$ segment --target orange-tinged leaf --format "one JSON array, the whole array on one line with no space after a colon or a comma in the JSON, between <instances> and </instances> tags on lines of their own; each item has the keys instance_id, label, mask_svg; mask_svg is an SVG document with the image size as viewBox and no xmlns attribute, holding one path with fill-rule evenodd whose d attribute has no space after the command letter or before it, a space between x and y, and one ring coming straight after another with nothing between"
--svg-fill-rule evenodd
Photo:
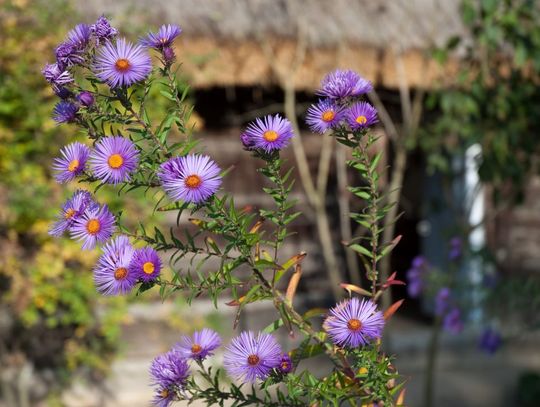
<instances>
[{"instance_id":1,"label":"orange-tinged leaf","mask_svg":"<svg viewBox=\"0 0 540 407\"><path fill-rule=\"evenodd\" d=\"M340 285L341 287L349 292L350 295L352 291L353 292L358 293L358 294L371 297L371 293L370 292L355 285L345 283L341 283Z\"/></svg>"},{"instance_id":2,"label":"orange-tinged leaf","mask_svg":"<svg viewBox=\"0 0 540 407\"><path fill-rule=\"evenodd\" d=\"M264 222L264 219L259 219L261 220L257 221L255 225L250 229L249 233L256 233L260 228Z\"/></svg>"},{"instance_id":3,"label":"orange-tinged leaf","mask_svg":"<svg viewBox=\"0 0 540 407\"><path fill-rule=\"evenodd\" d=\"M404 402L406 391L405 387L404 389L402 389L396 401L396 406L399 407L404 406Z\"/></svg>"},{"instance_id":4,"label":"orange-tinged leaf","mask_svg":"<svg viewBox=\"0 0 540 407\"><path fill-rule=\"evenodd\" d=\"M229 306L239 306L245 300L245 296L243 296L238 299L236 301L236 299L226 303L225 304Z\"/></svg>"},{"instance_id":5,"label":"orange-tinged leaf","mask_svg":"<svg viewBox=\"0 0 540 407\"><path fill-rule=\"evenodd\" d=\"M384 319L387 320L395 313L402 304L404 301L404 299L401 299L390 306L384 313Z\"/></svg>"},{"instance_id":6,"label":"orange-tinged leaf","mask_svg":"<svg viewBox=\"0 0 540 407\"><path fill-rule=\"evenodd\" d=\"M291 305L293 300L301 277L302 271L301 265L297 264L289 282L286 292L286 299Z\"/></svg>"}]
</instances>

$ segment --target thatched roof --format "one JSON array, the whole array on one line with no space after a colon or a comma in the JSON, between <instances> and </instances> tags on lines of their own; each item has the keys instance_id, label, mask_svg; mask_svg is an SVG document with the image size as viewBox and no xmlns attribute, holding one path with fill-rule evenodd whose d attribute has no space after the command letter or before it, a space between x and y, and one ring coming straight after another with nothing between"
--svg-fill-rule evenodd
<instances>
[{"instance_id":1,"label":"thatched roof","mask_svg":"<svg viewBox=\"0 0 540 407\"><path fill-rule=\"evenodd\" d=\"M394 55L401 52L405 71L412 85L425 86L435 73L433 66L424 67L423 52L433 46L445 43L451 36L464 33L459 11L460 0L157 0L88 0L76 3L76 8L93 17L101 13L111 16L116 23L146 24L177 23L184 29L179 48L188 71L198 86L264 84L273 81L268 62L268 53L263 52L262 41L272 45L276 52L275 59L281 70L286 70L290 64L300 37L307 47L306 56L297 75L302 79L298 86L309 88L316 86L324 72L338 66L354 68L380 84L392 87L397 86Z\"/></svg>"}]
</instances>

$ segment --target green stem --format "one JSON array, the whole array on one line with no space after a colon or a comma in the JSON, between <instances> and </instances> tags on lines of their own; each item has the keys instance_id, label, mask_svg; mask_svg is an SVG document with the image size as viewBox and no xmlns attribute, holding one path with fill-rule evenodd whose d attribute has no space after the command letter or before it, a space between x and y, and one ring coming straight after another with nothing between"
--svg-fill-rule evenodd
<instances>
[{"instance_id":1,"label":"green stem","mask_svg":"<svg viewBox=\"0 0 540 407\"><path fill-rule=\"evenodd\" d=\"M424 392L424 407L433 407L433 400L434 388L436 380L436 364L439 347L440 334L442 323L440 318L437 318L433 324L431 337L428 348L426 372Z\"/></svg>"}]
</instances>

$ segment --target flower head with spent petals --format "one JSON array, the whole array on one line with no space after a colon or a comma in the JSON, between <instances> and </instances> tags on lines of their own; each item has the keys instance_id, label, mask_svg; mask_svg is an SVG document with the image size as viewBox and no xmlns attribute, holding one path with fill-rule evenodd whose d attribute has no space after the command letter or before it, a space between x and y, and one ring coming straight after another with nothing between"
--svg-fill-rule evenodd
<instances>
[{"instance_id":1,"label":"flower head with spent petals","mask_svg":"<svg viewBox=\"0 0 540 407\"><path fill-rule=\"evenodd\" d=\"M276 340L272 335L260 332L256 335L249 331L243 332L237 337L233 339L228 347L224 356L224 366L229 375L239 380L245 380L249 382L255 382L257 379L264 380L268 377L274 368L278 368L282 359L282 352L280 347Z\"/></svg>"},{"instance_id":2,"label":"flower head with spent petals","mask_svg":"<svg viewBox=\"0 0 540 407\"><path fill-rule=\"evenodd\" d=\"M96 40L96 42L98 45L102 42L113 39L118 34L118 30L110 25L110 23L106 17L102 15L97 20L94 25L89 26L92 34Z\"/></svg>"},{"instance_id":3,"label":"flower head with spent petals","mask_svg":"<svg viewBox=\"0 0 540 407\"><path fill-rule=\"evenodd\" d=\"M128 268L133 256L134 250L127 236L121 235L108 242L103 246L103 252L98 261L94 269L94 282L98 292L104 295L124 295L129 293L137 282L137 276Z\"/></svg>"},{"instance_id":4,"label":"flower head with spent petals","mask_svg":"<svg viewBox=\"0 0 540 407\"><path fill-rule=\"evenodd\" d=\"M96 76L102 81L107 83L111 88L128 87L147 78L151 71L152 67L150 56L145 48L137 44L133 44L122 38L115 40L115 43L107 42L98 52L93 66L93 70Z\"/></svg>"},{"instance_id":5,"label":"flower head with spent petals","mask_svg":"<svg viewBox=\"0 0 540 407\"><path fill-rule=\"evenodd\" d=\"M199 331L194 332L192 336L182 336L179 343L176 344L175 349L179 351L186 359L204 360L207 356L211 356L214 350L218 348L221 344L221 339L216 332L208 328L205 328Z\"/></svg>"},{"instance_id":6,"label":"flower head with spent petals","mask_svg":"<svg viewBox=\"0 0 540 407\"><path fill-rule=\"evenodd\" d=\"M90 250L94 248L97 243L104 243L111 237L115 229L115 218L106 205L91 205L85 209L82 215L77 218L70 229L71 237L82 242L82 250Z\"/></svg>"},{"instance_id":7,"label":"flower head with spent petals","mask_svg":"<svg viewBox=\"0 0 540 407\"><path fill-rule=\"evenodd\" d=\"M293 130L290 122L278 114L274 116L269 115L263 118L259 118L249 124L240 138L245 148L249 150L259 149L263 150L267 153L281 149L287 146L290 140L293 136Z\"/></svg>"},{"instance_id":8,"label":"flower head with spent petals","mask_svg":"<svg viewBox=\"0 0 540 407\"><path fill-rule=\"evenodd\" d=\"M371 83L352 70L342 70L338 69L327 74L323 79L321 83L321 89L317 91L317 94L333 99L342 99L351 96L358 96L370 92L373 88Z\"/></svg>"},{"instance_id":9,"label":"flower head with spent petals","mask_svg":"<svg viewBox=\"0 0 540 407\"><path fill-rule=\"evenodd\" d=\"M343 117L343 108L339 106L333 101L329 99L321 100L315 105L313 105L308 109L306 117L306 122L310 127L313 132L323 134L329 129L336 127L339 124Z\"/></svg>"},{"instance_id":10,"label":"flower head with spent petals","mask_svg":"<svg viewBox=\"0 0 540 407\"><path fill-rule=\"evenodd\" d=\"M184 386L189 375L189 368L186 360L181 353L173 349L166 353L158 356L153 361L150 368L150 374L152 378L152 383L161 389L165 389L180 388L180 389Z\"/></svg>"},{"instance_id":11,"label":"flower head with spent petals","mask_svg":"<svg viewBox=\"0 0 540 407\"><path fill-rule=\"evenodd\" d=\"M90 192L83 190L78 190L63 204L61 212L56 223L53 224L49 231L50 236L60 237L65 232L69 230L77 219L83 214L87 207L93 205L97 205L94 201Z\"/></svg>"},{"instance_id":12,"label":"flower head with spent petals","mask_svg":"<svg viewBox=\"0 0 540 407\"><path fill-rule=\"evenodd\" d=\"M61 157L54 158L52 169L58 173L55 176L56 181L60 183L65 183L71 181L84 172L87 160L91 150L85 145L78 142L69 144L60 150Z\"/></svg>"},{"instance_id":13,"label":"flower head with spent petals","mask_svg":"<svg viewBox=\"0 0 540 407\"><path fill-rule=\"evenodd\" d=\"M190 154L190 155L179 157L173 157L161 165L158 176L161 181L163 188L170 198L175 201L184 200L182 201L198 204L204 202L209 198L217 191L221 184L220 167L208 156Z\"/></svg>"},{"instance_id":14,"label":"flower head with spent petals","mask_svg":"<svg viewBox=\"0 0 540 407\"><path fill-rule=\"evenodd\" d=\"M330 310L329 315L324 322L323 326L326 331L333 342L339 346L353 348L366 345L372 341L381 337L384 324L384 319L382 313L378 311L376 306L372 301L360 299L354 297L349 300L345 300Z\"/></svg>"},{"instance_id":15,"label":"flower head with spent petals","mask_svg":"<svg viewBox=\"0 0 540 407\"><path fill-rule=\"evenodd\" d=\"M139 152L135 144L128 139L121 136L109 136L101 139L96 145L89 158L93 174L105 183L116 184L122 182L126 182L130 180L130 174L137 168L139 160Z\"/></svg>"},{"instance_id":16,"label":"flower head with spent petals","mask_svg":"<svg viewBox=\"0 0 540 407\"><path fill-rule=\"evenodd\" d=\"M45 79L53 88L53 90L58 91L65 85L73 82L74 80L71 74L67 71L60 69L57 63L52 64L47 64L41 71Z\"/></svg>"}]
</instances>

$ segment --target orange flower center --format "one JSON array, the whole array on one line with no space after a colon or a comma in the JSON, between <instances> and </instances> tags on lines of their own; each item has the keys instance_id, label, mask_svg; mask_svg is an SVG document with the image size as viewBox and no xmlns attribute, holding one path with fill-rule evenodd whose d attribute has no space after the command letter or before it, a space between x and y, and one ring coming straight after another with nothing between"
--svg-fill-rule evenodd
<instances>
[{"instance_id":1,"label":"orange flower center","mask_svg":"<svg viewBox=\"0 0 540 407\"><path fill-rule=\"evenodd\" d=\"M264 132L263 137L266 141L271 142L272 142L278 139L279 136L277 132L273 130L269 130Z\"/></svg>"},{"instance_id":2,"label":"orange flower center","mask_svg":"<svg viewBox=\"0 0 540 407\"><path fill-rule=\"evenodd\" d=\"M89 234L94 235L98 233L100 231L101 227L100 221L97 219L90 219L87 223L86 227Z\"/></svg>"},{"instance_id":3,"label":"orange flower center","mask_svg":"<svg viewBox=\"0 0 540 407\"><path fill-rule=\"evenodd\" d=\"M113 169L117 169L121 167L123 165L124 161L123 157L119 154L112 154L108 159L108 165Z\"/></svg>"},{"instance_id":4,"label":"orange flower center","mask_svg":"<svg viewBox=\"0 0 540 407\"><path fill-rule=\"evenodd\" d=\"M153 263L151 262L145 262L143 265L143 272L148 275L153 273L155 269L155 267Z\"/></svg>"},{"instance_id":5,"label":"orange flower center","mask_svg":"<svg viewBox=\"0 0 540 407\"><path fill-rule=\"evenodd\" d=\"M191 352L194 354L197 354L201 352L202 348L201 346L197 344L193 344L191 348Z\"/></svg>"},{"instance_id":6,"label":"orange flower center","mask_svg":"<svg viewBox=\"0 0 540 407\"><path fill-rule=\"evenodd\" d=\"M163 398L167 398L169 395L169 391L166 389L162 389L160 393L160 397Z\"/></svg>"},{"instance_id":7,"label":"orange flower center","mask_svg":"<svg viewBox=\"0 0 540 407\"><path fill-rule=\"evenodd\" d=\"M356 122L359 124L365 124L367 122L367 118L365 116L361 115L356 118Z\"/></svg>"},{"instance_id":8,"label":"orange flower center","mask_svg":"<svg viewBox=\"0 0 540 407\"><path fill-rule=\"evenodd\" d=\"M114 278L117 280L122 280L127 277L128 271L125 267L119 267L121 268L117 268L114 273Z\"/></svg>"},{"instance_id":9,"label":"orange flower center","mask_svg":"<svg viewBox=\"0 0 540 407\"><path fill-rule=\"evenodd\" d=\"M195 188L199 187L202 181L200 177L197 175L193 174L186 177L185 181L185 185L189 188Z\"/></svg>"},{"instance_id":10,"label":"orange flower center","mask_svg":"<svg viewBox=\"0 0 540 407\"><path fill-rule=\"evenodd\" d=\"M121 72L124 72L130 68L130 64L128 60L124 58L120 59L118 59L115 64L116 69Z\"/></svg>"},{"instance_id":11,"label":"orange flower center","mask_svg":"<svg viewBox=\"0 0 540 407\"><path fill-rule=\"evenodd\" d=\"M326 110L322 115L322 120L326 122L328 122L332 121L335 117L335 112L331 110Z\"/></svg>"},{"instance_id":12,"label":"orange flower center","mask_svg":"<svg viewBox=\"0 0 540 407\"><path fill-rule=\"evenodd\" d=\"M347 324L348 329L352 330L353 331L357 331L361 329L362 325L361 321L353 318L354 319L349 320Z\"/></svg>"},{"instance_id":13,"label":"orange flower center","mask_svg":"<svg viewBox=\"0 0 540 407\"><path fill-rule=\"evenodd\" d=\"M247 359L249 365L254 366L258 364L260 359L259 358L258 356L253 354L254 355L249 355Z\"/></svg>"},{"instance_id":14,"label":"orange flower center","mask_svg":"<svg viewBox=\"0 0 540 407\"><path fill-rule=\"evenodd\" d=\"M75 159L71 161L68 166L68 171L72 172L76 171L79 167L80 163L79 164L79 160Z\"/></svg>"},{"instance_id":15,"label":"orange flower center","mask_svg":"<svg viewBox=\"0 0 540 407\"><path fill-rule=\"evenodd\" d=\"M287 361L283 361L282 363L281 361L281 369L284 370L288 370L289 368L289 363Z\"/></svg>"},{"instance_id":16,"label":"orange flower center","mask_svg":"<svg viewBox=\"0 0 540 407\"><path fill-rule=\"evenodd\" d=\"M65 219L70 219L76 214L76 210L72 209L74 208L68 208L70 209L66 210L64 215Z\"/></svg>"}]
</instances>

